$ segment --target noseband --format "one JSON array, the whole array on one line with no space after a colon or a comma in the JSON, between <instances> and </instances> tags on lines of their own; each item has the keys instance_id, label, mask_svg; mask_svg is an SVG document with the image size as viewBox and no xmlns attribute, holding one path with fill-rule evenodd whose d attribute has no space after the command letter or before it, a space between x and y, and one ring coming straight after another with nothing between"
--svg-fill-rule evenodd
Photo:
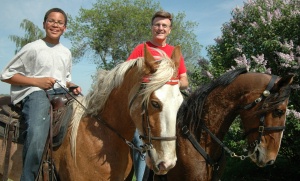
<instances>
[{"instance_id":1,"label":"noseband","mask_svg":"<svg viewBox=\"0 0 300 181\"><path fill-rule=\"evenodd\" d=\"M151 131L150 123L149 119L149 115L147 107L146 102L143 102L142 105L142 115L143 113L142 119L143 131L143 135L138 136L142 139L147 141L148 142L141 146L142 147L142 151L140 152L145 152L150 150L153 149L152 140L163 141L172 141L176 140L177 137L176 136L164 137L158 137L152 136ZM146 83L148 83L151 81L151 77L147 76L146 76L142 78L141 85L139 90L131 101L129 106L129 110L130 109L133 103L141 91L142 90L146 88ZM179 84L179 79L173 77L168 81L164 84L175 85ZM146 128L145 126L146 124Z\"/></svg>"}]
</instances>

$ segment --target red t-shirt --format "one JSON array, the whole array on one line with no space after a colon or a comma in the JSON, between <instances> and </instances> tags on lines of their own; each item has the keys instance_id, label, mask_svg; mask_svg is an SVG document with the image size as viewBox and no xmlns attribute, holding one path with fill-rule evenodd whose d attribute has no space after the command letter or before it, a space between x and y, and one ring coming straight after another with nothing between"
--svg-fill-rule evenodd
<instances>
[{"instance_id":1,"label":"red t-shirt","mask_svg":"<svg viewBox=\"0 0 300 181\"><path fill-rule=\"evenodd\" d=\"M130 55L127 60L139 58L137 57L143 57L144 55L144 44L139 44L139 45L135 47L135 48ZM157 48L163 51L164 51L170 58L174 49L174 47L168 44L165 45L167 46L162 47L153 45L150 41L147 41L146 44L149 47ZM178 69L178 75L180 75L184 73L186 73L186 67L185 65L183 56L181 56L180 61L180 63ZM148 49L153 56L158 56L159 54L158 52L152 49Z\"/></svg>"}]
</instances>

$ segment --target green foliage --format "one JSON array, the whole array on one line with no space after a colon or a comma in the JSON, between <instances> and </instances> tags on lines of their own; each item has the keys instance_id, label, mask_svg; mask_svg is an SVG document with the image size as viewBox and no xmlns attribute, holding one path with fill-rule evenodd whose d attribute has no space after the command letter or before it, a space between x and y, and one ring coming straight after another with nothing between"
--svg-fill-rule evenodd
<instances>
[{"instance_id":1,"label":"green foliage","mask_svg":"<svg viewBox=\"0 0 300 181\"><path fill-rule=\"evenodd\" d=\"M299 113L294 112L290 112L287 118L286 126L286 130L285 131L282 139L282 143L280 151L280 155L285 159L286 159L295 164L298 164L300 161L300 118Z\"/></svg>"},{"instance_id":2,"label":"green foliage","mask_svg":"<svg viewBox=\"0 0 300 181\"><path fill-rule=\"evenodd\" d=\"M188 68L189 84L189 89L194 90L200 86L209 82L213 79L212 74L211 76L210 71L212 71L212 67L209 61L210 60L208 60L204 58L200 58L199 57L198 62L193 62L193 66L191 66Z\"/></svg>"},{"instance_id":3,"label":"green foliage","mask_svg":"<svg viewBox=\"0 0 300 181\"><path fill-rule=\"evenodd\" d=\"M15 35L10 35L9 37L11 41L15 42L16 46L16 48L15 53L19 52L19 51L22 47L28 43L29 43L36 40L44 37L44 32L37 26L33 23L30 21L26 19L25 19L21 22L20 26L24 31L25 29L25 33L24 37L19 36Z\"/></svg>"},{"instance_id":4,"label":"green foliage","mask_svg":"<svg viewBox=\"0 0 300 181\"><path fill-rule=\"evenodd\" d=\"M291 163L287 160L280 157L278 157L274 165L272 165L262 168L258 167L247 159L242 161L235 158L228 158L226 164L230 166L226 168L224 173L221 178L222 181L284 181L282 180L291 181L297 181L300 175L300 172L298 164L292 163Z\"/></svg>"},{"instance_id":5,"label":"green foliage","mask_svg":"<svg viewBox=\"0 0 300 181\"><path fill-rule=\"evenodd\" d=\"M90 57L99 68L110 69L120 62L125 61L135 46L150 39L151 35L150 27L151 25L151 19L154 13L161 9L159 3L155 3L151 0L97 0L91 9L85 9L81 8L77 17L69 17L70 21L69 20L68 30L64 35L71 40L72 44L71 50L75 61L79 61L85 58L87 58L86 55L95 55ZM200 46L196 39L192 29L198 24L188 21L186 22L183 20L185 16L184 13L180 13L174 16L174 24L172 32L169 39L169 43L173 45L182 45L183 55L186 56L186 60L192 60L198 56L200 51Z\"/></svg>"}]
</instances>

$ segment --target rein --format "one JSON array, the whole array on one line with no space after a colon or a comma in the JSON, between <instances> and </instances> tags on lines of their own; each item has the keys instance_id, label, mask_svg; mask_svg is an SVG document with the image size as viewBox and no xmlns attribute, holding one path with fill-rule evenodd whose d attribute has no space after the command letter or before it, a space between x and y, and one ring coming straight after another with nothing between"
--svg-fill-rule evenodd
<instances>
[{"instance_id":1,"label":"rein","mask_svg":"<svg viewBox=\"0 0 300 181\"><path fill-rule=\"evenodd\" d=\"M147 131L144 130L144 134L147 136L140 136L140 138L144 139L148 139L149 144L145 144L141 146L141 148L136 147L133 142L129 141L126 139L104 120L99 117L93 117L96 119L105 126L118 135L118 137L124 141L130 148L139 151L140 153L144 153L149 150L153 149L152 140L158 140L169 141L176 140L177 136L167 137L152 137L151 135L151 131L148 113L148 110L145 108L147 107L144 102L142 105L142 109L144 113L143 116L143 122L145 121L147 124ZM129 108L131 107L134 101L142 89L145 89L145 83L147 83L151 81L151 77L147 76L142 78L142 83L139 90L130 103ZM164 84L175 85L179 84L179 79L177 78L172 78ZM64 89L67 94L70 95L86 112L87 108L71 94L66 90ZM56 83L59 85L63 88L64 88L59 82L57 79Z\"/></svg>"},{"instance_id":2,"label":"rein","mask_svg":"<svg viewBox=\"0 0 300 181\"><path fill-rule=\"evenodd\" d=\"M104 120L99 117L93 117L96 119L101 123L112 131L116 134L117 134L119 138L120 138L132 149L138 150L140 152L144 151L142 150L137 147L131 142L126 139L120 134ZM64 88L59 82L57 79L56 83L62 87L68 95L70 95L86 112L87 110L87 108L71 94L65 89Z\"/></svg>"},{"instance_id":3,"label":"rein","mask_svg":"<svg viewBox=\"0 0 300 181\"><path fill-rule=\"evenodd\" d=\"M258 138L254 142L249 145L251 147L255 147L252 153L247 155L237 155L232 151L221 141L210 131L204 123L201 124L202 129L206 131L212 138L214 140L221 146L223 150L230 154L231 157L235 157L239 158L243 160L248 157L249 157L255 153L261 141L261 138L265 130L266 131L281 131L285 129L285 126L273 127L265 127L264 123L265 115L262 115L260 119L260 124L258 128L254 128L250 130L245 134L246 136L251 133L256 131L260 132ZM217 170L218 170L219 166L218 161L214 161L205 151L190 132L186 125L184 125L181 129L183 134L187 137L197 151L203 156L207 163ZM277 76L273 75L272 75L271 79L267 86L265 91L263 91L262 95L253 102L248 104L242 108L245 110L248 110L252 108L271 94L270 91L273 87L277 79Z\"/></svg>"}]
</instances>

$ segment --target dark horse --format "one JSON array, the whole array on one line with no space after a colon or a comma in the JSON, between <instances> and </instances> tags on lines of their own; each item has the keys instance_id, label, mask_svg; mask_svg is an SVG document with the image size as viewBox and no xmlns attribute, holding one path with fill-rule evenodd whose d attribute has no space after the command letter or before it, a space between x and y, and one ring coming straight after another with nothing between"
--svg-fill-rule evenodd
<instances>
[{"instance_id":1,"label":"dark horse","mask_svg":"<svg viewBox=\"0 0 300 181\"><path fill-rule=\"evenodd\" d=\"M221 177L222 171L225 167L224 152L228 152L233 157L240 157L242 160L248 157L260 167L273 164L279 151L284 128L285 128L286 112L290 90L290 85L293 79L292 74L282 78L273 75L258 73L247 73L246 69L238 69L227 73L208 85L200 87L187 98L179 110L177 121L177 146L176 150L178 159L175 167L168 172L168 174L162 177L154 176L155 180L182 181L204 181L217 180ZM230 126L237 116L241 116L240 117L248 144L248 155L243 156L238 156L222 143L222 141Z\"/></svg>"}]
</instances>

